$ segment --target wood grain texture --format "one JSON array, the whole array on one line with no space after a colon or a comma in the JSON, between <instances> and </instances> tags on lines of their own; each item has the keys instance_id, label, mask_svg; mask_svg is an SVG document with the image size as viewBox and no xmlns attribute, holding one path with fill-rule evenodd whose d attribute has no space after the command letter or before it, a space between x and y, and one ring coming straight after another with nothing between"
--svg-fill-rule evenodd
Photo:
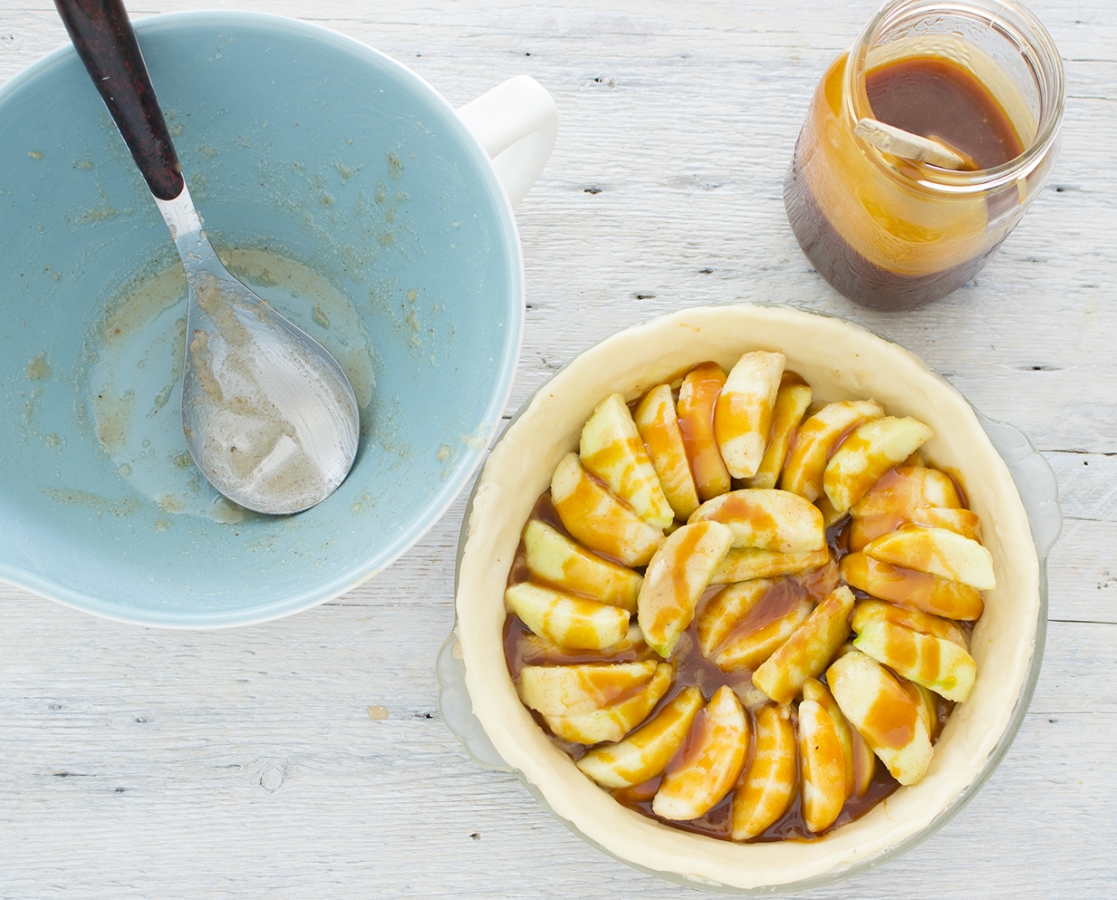
<instances>
[{"instance_id":1,"label":"wood grain texture","mask_svg":"<svg viewBox=\"0 0 1117 900\"><path fill-rule=\"evenodd\" d=\"M403 0L389 5L326 0L309 8L287 0L183 4L150 0L130 10L137 17L183 7L254 9L308 18L377 47L409 65L458 106L517 72L532 74L553 93L561 126L552 161L518 211L529 287L524 347L509 414L572 355L625 326L690 304L777 301L847 316L910 347L959 387L983 413L1021 427L1056 469L1066 524L1050 560L1050 622L1044 666L1029 716L1003 764L973 802L937 835L886 867L810 896L879 898L1110 897L1117 879L1117 797L1109 762L1117 730L1117 555L1117 25L1109 0L1038 0L1030 5L1051 30L1067 66L1068 96L1062 148L1050 185L978 278L949 298L915 313L891 315L858 310L825 285L801 255L784 217L781 184L807 101L824 66L852 39L877 2L591 2ZM0 584L0 898L249 897L666 898L697 894L632 871L585 844L548 815L514 778L477 768L438 717L434 659L453 622L453 562L464 498L392 569L331 604L280 622L228 632L190 634L133 628L93 619ZM49 1L0 0L0 84L66 41Z\"/></svg>"}]
</instances>

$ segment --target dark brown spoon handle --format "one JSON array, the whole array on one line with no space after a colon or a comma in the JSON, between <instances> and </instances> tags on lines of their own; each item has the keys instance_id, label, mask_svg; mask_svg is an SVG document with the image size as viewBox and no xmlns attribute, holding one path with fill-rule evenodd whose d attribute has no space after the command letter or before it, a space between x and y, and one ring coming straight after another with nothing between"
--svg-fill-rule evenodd
<instances>
[{"instance_id":1,"label":"dark brown spoon handle","mask_svg":"<svg viewBox=\"0 0 1117 900\"><path fill-rule=\"evenodd\" d=\"M160 200L172 200L180 194L184 185L180 164L126 11L120 0L54 0L80 58L91 76L152 194Z\"/></svg>"}]
</instances>

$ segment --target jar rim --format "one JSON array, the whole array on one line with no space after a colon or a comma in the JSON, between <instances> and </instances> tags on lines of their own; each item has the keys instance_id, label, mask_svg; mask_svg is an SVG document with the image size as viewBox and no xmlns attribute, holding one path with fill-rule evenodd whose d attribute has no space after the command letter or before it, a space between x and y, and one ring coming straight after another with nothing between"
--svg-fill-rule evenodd
<instances>
[{"instance_id":1,"label":"jar rim","mask_svg":"<svg viewBox=\"0 0 1117 900\"><path fill-rule=\"evenodd\" d=\"M1019 42L1032 51L1030 59L1040 93L1040 103L1036 135L1021 154L997 166L978 170L949 170L927 165L919 166L920 177L911 177L889 162L883 153L855 134L854 138L864 155L880 170L899 183L937 193L963 195L985 192L1016 183L1037 168L1055 144L1062 121L1065 102L1065 77L1061 58L1051 36L1036 16L1014 0L889 0L865 26L849 50L843 78L842 114L847 117L850 131L861 118L872 115L865 84L865 65L869 50L881 34L904 19L923 13L949 13L985 22L1003 33L1020 38Z\"/></svg>"}]
</instances>

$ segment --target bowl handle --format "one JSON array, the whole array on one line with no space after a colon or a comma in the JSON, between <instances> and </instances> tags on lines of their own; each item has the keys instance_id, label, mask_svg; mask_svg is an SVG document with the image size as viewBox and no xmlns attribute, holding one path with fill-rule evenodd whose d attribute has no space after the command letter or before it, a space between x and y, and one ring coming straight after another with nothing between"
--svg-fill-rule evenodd
<instances>
[{"instance_id":1,"label":"bowl handle","mask_svg":"<svg viewBox=\"0 0 1117 900\"><path fill-rule=\"evenodd\" d=\"M516 206L528 192L541 173L553 149L557 132L557 110L553 97L534 79L524 74L512 78L460 108L457 113L491 159L495 172L512 206Z\"/></svg>"}]
</instances>

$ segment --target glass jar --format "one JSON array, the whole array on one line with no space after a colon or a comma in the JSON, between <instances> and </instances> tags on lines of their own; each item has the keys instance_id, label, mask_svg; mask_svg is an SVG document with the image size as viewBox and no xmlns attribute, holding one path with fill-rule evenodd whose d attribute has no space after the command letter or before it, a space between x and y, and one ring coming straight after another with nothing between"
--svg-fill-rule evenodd
<instances>
[{"instance_id":1,"label":"glass jar","mask_svg":"<svg viewBox=\"0 0 1117 900\"><path fill-rule=\"evenodd\" d=\"M1019 220L1047 180L1054 160L1065 95L1063 68L1054 43L1040 22L1019 4L997 0L893 0L871 20L849 50L831 64L815 92L785 183L784 198L790 224L807 258L835 289L862 306L886 310L912 309L947 295L974 276ZM913 162L881 151L854 133L858 120L873 117L866 77L910 60L951 64L967 73L1003 113L1023 152L996 166L956 171Z\"/></svg>"}]
</instances>

